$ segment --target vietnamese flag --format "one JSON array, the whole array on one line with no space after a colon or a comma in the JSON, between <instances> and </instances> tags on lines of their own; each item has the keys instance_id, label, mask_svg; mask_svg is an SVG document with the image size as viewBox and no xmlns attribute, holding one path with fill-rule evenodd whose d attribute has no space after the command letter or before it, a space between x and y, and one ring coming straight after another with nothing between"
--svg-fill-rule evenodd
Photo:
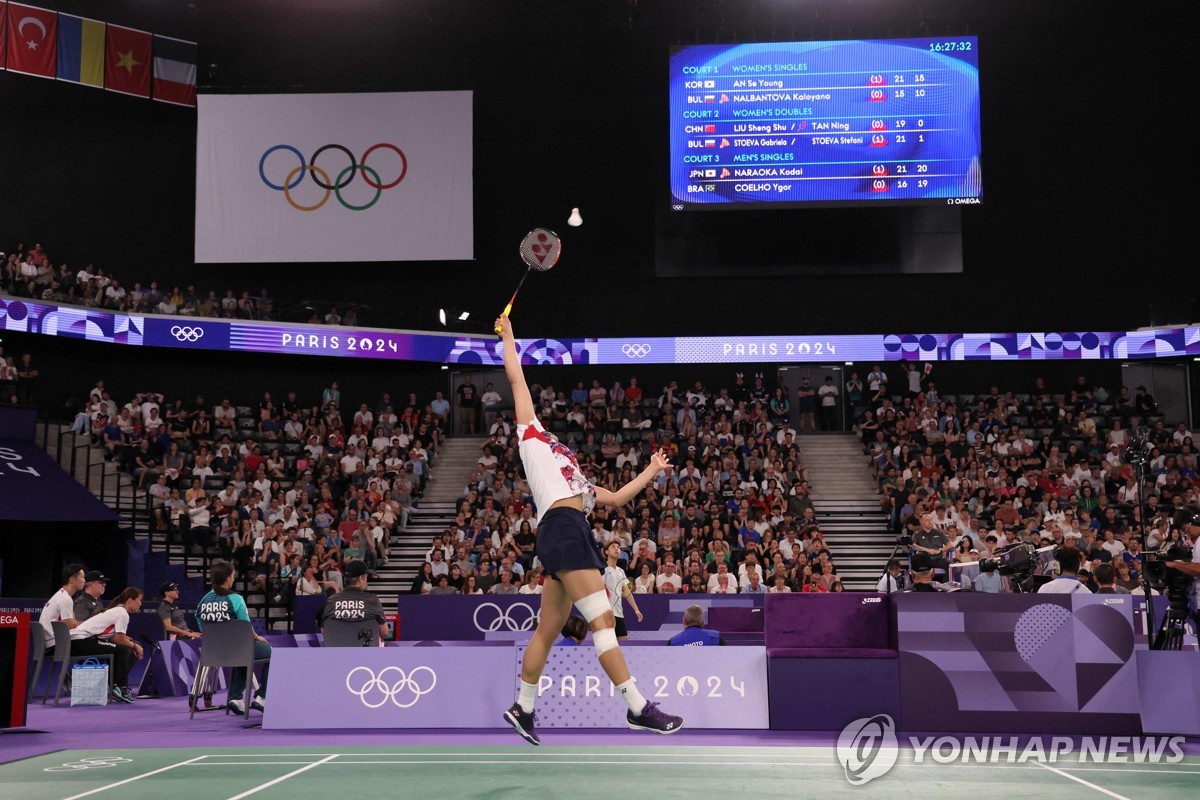
<instances>
[{"instance_id":1,"label":"vietnamese flag","mask_svg":"<svg viewBox=\"0 0 1200 800\"><path fill-rule=\"evenodd\" d=\"M105 57L105 86L107 90L146 98L150 97L152 69L152 35L147 32L110 24L107 27L107 43Z\"/></svg>"},{"instance_id":2,"label":"vietnamese flag","mask_svg":"<svg viewBox=\"0 0 1200 800\"><path fill-rule=\"evenodd\" d=\"M57 21L56 12L9 2L6 24L7 55L8 70L53 79L56 73Z\"/></svg>"}]
</instances>

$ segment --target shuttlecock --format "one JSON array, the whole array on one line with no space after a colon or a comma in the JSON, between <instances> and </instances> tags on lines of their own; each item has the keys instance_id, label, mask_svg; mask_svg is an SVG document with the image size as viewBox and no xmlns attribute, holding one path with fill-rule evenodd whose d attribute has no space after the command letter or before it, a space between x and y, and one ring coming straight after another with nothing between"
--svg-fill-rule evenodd
<instances>
[{"instance_id":1,"label":"shuttlecock","mask_svg":"<svg viewBox=\"0 0 1200 800\"><path fill-rule=\"evenodd\" d=\"M569 226L578 227L584 223L579 208L575 207L572 212L567 221Z\"/></svg>"}]
</instances>

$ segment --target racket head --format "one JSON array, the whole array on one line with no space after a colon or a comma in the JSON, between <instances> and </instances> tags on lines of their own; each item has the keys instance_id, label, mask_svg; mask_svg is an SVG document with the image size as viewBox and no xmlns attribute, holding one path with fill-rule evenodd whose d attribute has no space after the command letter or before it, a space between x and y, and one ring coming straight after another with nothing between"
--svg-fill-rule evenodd
<instances>
[{"instance_id":1,"label":"racket head","mask_svg":"<svg viewBox=\"0 0 1200 800\"><path fill-rule=\"evenodd\" d=\"M555 266L561 254L562 246L561 240L555 232L545 228L535 228L524 237L520 245L520 257L530 270L542 272L548 271Z\"/></svg>"}]
</instances>

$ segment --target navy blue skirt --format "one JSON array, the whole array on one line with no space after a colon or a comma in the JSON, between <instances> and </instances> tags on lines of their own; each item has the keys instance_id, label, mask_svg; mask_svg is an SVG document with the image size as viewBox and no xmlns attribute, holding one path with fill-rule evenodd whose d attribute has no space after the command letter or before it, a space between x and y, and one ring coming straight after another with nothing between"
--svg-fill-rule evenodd
<instances>
[{"instance_id":1,"label":"navy blue skirt","mask_svg":"<svg viewBox=\"0 0 1200 800\"><path fill-rule=\"evenodd\" d=\"M602 573L605 566L599 547L585 516L581 511L566 506L548 509L537 528L536 553L547 575L557 580L557 572L587 569L596 569Z\"/></svg>"}]
</instances>

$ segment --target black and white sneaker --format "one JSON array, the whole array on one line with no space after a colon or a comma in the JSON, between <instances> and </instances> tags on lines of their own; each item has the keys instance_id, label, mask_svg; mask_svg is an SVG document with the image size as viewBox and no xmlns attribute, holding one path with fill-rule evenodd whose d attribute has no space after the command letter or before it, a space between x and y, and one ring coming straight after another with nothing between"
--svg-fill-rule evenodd
<instances>
[{"instance_id":1,"label":"black and white sneaker","mask_svg":"<svg viewBox=\"0 0 1200 800\"><path fill-rule=\"evenodd\" d=\"M226 704L227 709L240 716L246 716L246 711L243 700L239 699L229 699Z\"/></svg>"},{"instance_id":2,"label":"black and white sneaker","mask_svg":"<svg viewBox=\"0 0 1200 800\"><path fill-rule=\"evenodd\" d=\"M636 715L631 711L627 711L627 724L630 729L650 731L665 735L675 733L683 727L683 721L682 717L667 714L660 709L657 703L647 702L641 714Z\"/></svg>"},{"instance_id":3,"label":"black and white sneaker","mask_svg":"<svg viewBox=\"0 0 1200 800\"><path fill-rule=\"evenodd\" d=\"M127 697L125 692L120 688L122 687L113 686L110 691L110 696L113 701L123 703L131 704L133 701L131 697Z\"/></svg>"},{"instance_id":4,"label":"black and white sneaker","mask_svg":"<svg viewBox=\"0 0 1200 800\"><path fill-rule=\"evenodd\" d=\"M540 741L535 729L536 715L532 712L525 712L518 703L514 703L503 715L503 719L511 725L526 741L535 746L540 745Z\"/></svg>"}]
</instances>

